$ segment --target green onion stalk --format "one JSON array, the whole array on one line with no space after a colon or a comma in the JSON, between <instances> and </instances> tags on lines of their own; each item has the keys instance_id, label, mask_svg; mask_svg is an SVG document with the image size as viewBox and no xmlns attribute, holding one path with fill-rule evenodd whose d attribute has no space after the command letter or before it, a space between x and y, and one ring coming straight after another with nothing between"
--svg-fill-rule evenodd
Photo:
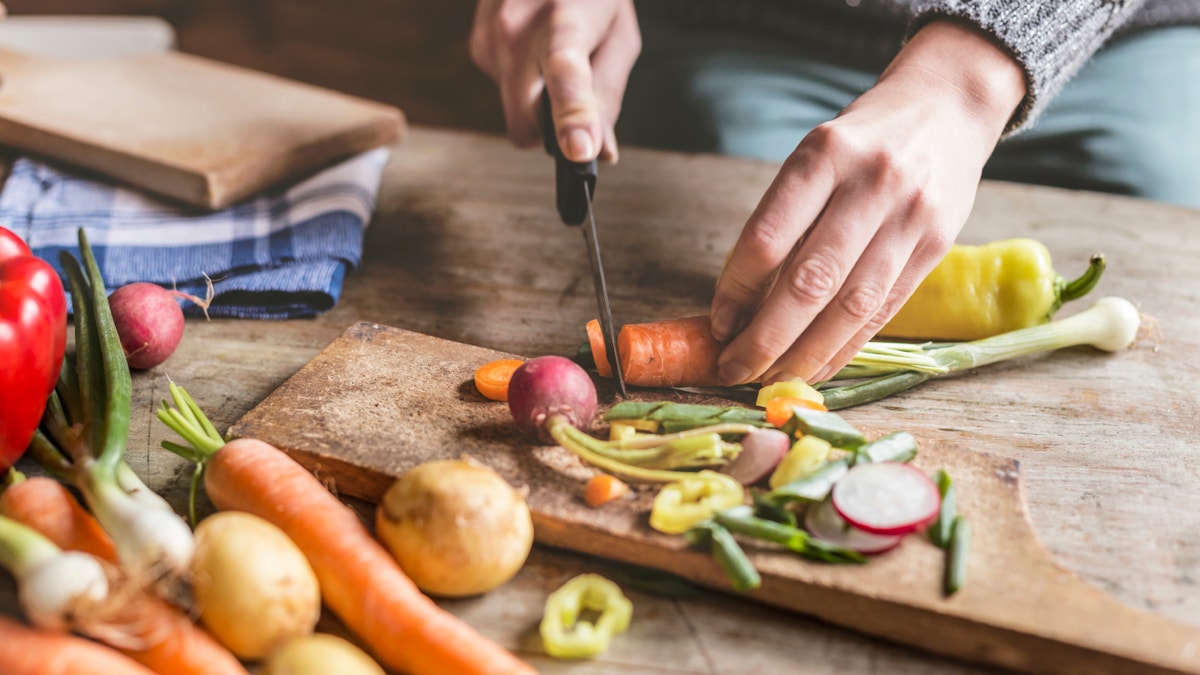
<instances>
[{"instance_id":1,"label":"green onion stalk","mask_svg":"<svg viewBox=\"0 0 1200 675\"><path fill-rule=\"evenodd\" d=\"M565 418L560 416L547 419L547 430L555 442L591 464L628 479L650 482L670 482L696 476L694 472L681 470L690 468L709 467L724 464L737 456L741 448L740 444L723 440L725 435L745 435L755 430L755 425L736 423L724 423L666 435L646 434L610 441L602 441L575 427Z\"/></svg>"},{"instance_id":2,"label":"green onion stalk","mask_svg":"<svg viewBox=\"0 0 1200 675\"><path fill-rule=\"evenodd\" d=\"M129 427L132 392L130 372L107 300L105 285L83 228L79 230L79 246L83 263L65 251L61 256L74 306L75 352L64 360L55 391L50 395L43 418L28 453L53 475L76 486L102 526L113 539L121 568L133 578L166 583L170 592L185 576L195 547L191 530L166 501L149 489L124 460Z\"/></svg>"},{"instance_id":3,"label":"green onion stalk","mask_svg":"<svg viewBox=\"0 0 1200 675\"><path fill-rule=\"evenodd\" d=\"M1113 352L1130 347L1137 338L1141 325L1141 316L1130 301L1116 297L1106 297L1095 302L1090 308L1070 317L969 342L909 344L893 342L869 342L850 363L821 387L825 405L832 411L876 401L908 389L930 379L1036 353L1086 344L1104 351ZM848 384L835 384L846 380L855 380Z\"/></svg>"}]
</instances>

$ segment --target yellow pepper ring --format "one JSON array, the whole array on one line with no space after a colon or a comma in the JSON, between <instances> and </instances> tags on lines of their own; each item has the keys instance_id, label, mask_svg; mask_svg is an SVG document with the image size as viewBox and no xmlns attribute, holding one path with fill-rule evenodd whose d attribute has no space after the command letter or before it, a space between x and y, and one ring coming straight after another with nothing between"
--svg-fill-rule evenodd
<instances>
[{"instance_id":1,"label":"yellow pepper ring","mask_svg":"<svg viewBox=\"0 0 1200 675\"><path fill-rule=\"evenodd\" d=\"M606 650L613 636L627 631L632 615L632 604L613 581L596 574L584 574L573 578L548 596L539 629L547 655L559 658L587 658L595 656ZM584 610L599 614L594 621L580 619Z\"/></svg>"},{"instance_id":2,"label":"yellow pepper ring","mask_svg":"<svg viewBox=\"0 0 1200 675\"><path fill-rule=\"evenodd\" d=\"M654 499L650 516L650 526L656 530L668 534L682 534L698 523L712 517L716 511L744 504L744 490L740 482L728 475L705 469L690 477L664 485Z\"/></svg>"},{"instance_id":3,"label":"yellow pepper ring","mask_svg":"<svg viewBox=\"0 0 1200 675\"><path fill-rule=\"evenodd\" d=\"M1095 287L1105 267L1105 257L1099 254L1092 256L1087 270L1078 278L1069 282L1054 272L1049 250L1038 241L1027 238L1013 238L976 246L955 244L879 334L899 338L954 340L973 340L1048 322L1063 303L1084 296Z\"/></svg>"}]
</instances>

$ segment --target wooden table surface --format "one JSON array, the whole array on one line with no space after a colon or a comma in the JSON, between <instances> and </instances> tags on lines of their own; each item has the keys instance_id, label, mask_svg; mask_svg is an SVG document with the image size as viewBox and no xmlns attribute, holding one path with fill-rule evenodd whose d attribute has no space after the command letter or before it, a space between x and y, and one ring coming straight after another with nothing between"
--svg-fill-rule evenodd
<instances>
[{"instance_id":1,"label":"wooden table surface","mask_svg":"<svg viewBox=\"0 0 1200 675\"><path fill-rule=\"evenodd\" d=\"M1060 273L1073 277L1095 250L1107 253L1110 267L1095 294L1126 296L1159 323L1158 340L1112 356L1081 348L992 366L969 375L928 383L905 395L845 412L849 420L912 430L918 437L944 439L1021 460L1030 517L1037 534L1061 564L1122 601L1200 628L1200 415L1200 320L1194 307L1200 298L1200 213L1132 199L1010 184L984 183L960 242L978 243L1011 236L1033 236L1050 247ZM539 151L520 152L498 137L416 128L393 153L366 241L363 266L347 278L339 306L315 320L285 321L191 320L179 351L160 368L134 375L134 404L127 459L134 469L182 511L191 469L159 446L172 435L153 418L169 377L185 386L221 429L234 423L355 321L365 320L519 354L573 353L596 306L580 233L560 225L554 212L552 163ZM962 673L989 672L712 591L672 600L629 589L636 608L632 626L601 659L577 663L556 662L541 655L536 629L545 595L569 577L587 570L618 577L623 570L602 560L538 546L513 582L481 598L448 602L444 605L548 673ZM625 149L618 167L602 167L595 205L616 321L625 323L705 312L723 258L776 169L753 161ZM11 579L0 577L0 613L16 613Z\"/></svg>"}]
</instances>

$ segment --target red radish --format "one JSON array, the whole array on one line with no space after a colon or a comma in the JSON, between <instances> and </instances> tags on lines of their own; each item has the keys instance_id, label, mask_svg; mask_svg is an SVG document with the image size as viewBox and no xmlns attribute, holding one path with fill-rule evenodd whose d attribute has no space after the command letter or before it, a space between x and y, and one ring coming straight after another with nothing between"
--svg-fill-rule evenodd
<instances>
[{"instance_id":1,"label":"red radish","mask_svg":"<svg viewBox=\"0 0 1200 675\"><path fill-rule=\"evenodd\" d=\"M184 315L176 298L182 298L195 303L207 311L211 298L211 288L208 302L178 291L169 290L149 282L136 282L119 287L108 298L115 325L130 369L150 369L162 363L174 352L182 338L185 324Z\"/></svg>"},{"instance_id":2,"label":"red radish","mask_svg":"<svg viewBox=\"0 0 1200 675\"><path fill-rule=\"evenodd\" d=\"M722 472L734 478L744 485L752 485L760 481L771 473L787 454L791 441L789 435L777 429L764 428L755 430L743 437L741 441L741 450L734 460L722 468Z\"/></svg>"},{"instance_id":3,"label":"red radish","mask_svg":"<svg viewBox=\"0 0 1200 675\"><path fill-rule=\"evenodd\" d=\"M808 507L805 518L805 527L813 537L828 544L840 546L854 550L864 554L876 554L891 550L901 542L903 535L884 535L872 534L854 527L848 523L838 514L831 501L827 499Z\"/></svg>"},{"instance_id":4,"label":"red radish","mask_svg":"<svg viewBox=\"0 0 1200 675\"><path fill-rule=\"evenodd\" d=\"M559 356L549 355L535 358L526 362L514 372L509 382L508 405L517 426L527 435L547 443L554 443L547 428L549 421L556 418L565 420L574 427L586 430L591 425L597 406L597 396L594 384L586 371L572 360Z\"/></svg>"},{"instance_id":5,"label":"red radish","mask_svg":"<svg viewBox=\"0 0 1200 675\"><path fill-rule=\"evenodd\" d=\"M853 526L872 534L895 535L911 533L926 527L936 519L940 504L940 495L936 484L920 470L908 464L897 462L878 462L854 465L834 486L831 493L832 503L838 514Z\"/></svg>"}]
</instances>

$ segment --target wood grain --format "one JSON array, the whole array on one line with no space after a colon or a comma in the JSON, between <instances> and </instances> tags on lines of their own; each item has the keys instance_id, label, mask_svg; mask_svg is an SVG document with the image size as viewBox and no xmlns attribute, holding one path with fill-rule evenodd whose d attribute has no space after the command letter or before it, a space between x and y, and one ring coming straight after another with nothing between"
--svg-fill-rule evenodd
<instances>
[{"instance_id":1,"label":"wood grain","mask_svg":"<svg viewBox=\"0 0 1200 675\"><path fill-rule=\"evenodd\" d=\"M406 124L399 109L331 91L176 52L157 53L99 60L54 59L0 50L0 143L87 169L154 193L205 208L220 208L276 185L291 181L353 154L398 140Z\"/></svg>"}]
</instances>

